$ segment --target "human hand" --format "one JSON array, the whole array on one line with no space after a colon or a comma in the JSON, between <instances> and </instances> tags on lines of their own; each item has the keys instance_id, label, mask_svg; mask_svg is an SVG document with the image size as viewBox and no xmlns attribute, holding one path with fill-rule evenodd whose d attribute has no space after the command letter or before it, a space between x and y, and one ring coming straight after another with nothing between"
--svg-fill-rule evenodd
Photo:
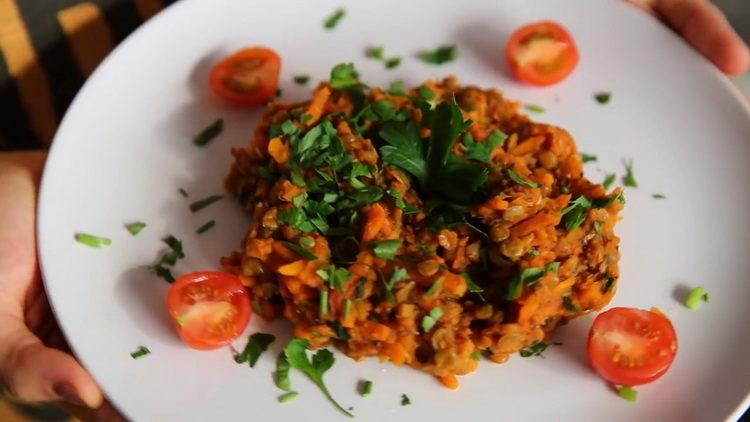
<instances>
[{"instance_id":1,"label":"human hand","mask_svg":"<svg viewBox=\"0 0 750 422\"><path fill-rule=\"evenodd\" d=\"M630 3L658 17L671 27L696 49L707 58L720 70L729 75L738 75L747 71L750 66L750 51L747 46L732 28L721 11L708 0L625 0Z\"/></svg>"},{"instance_id":2,"label":"human hand","mask_svg":"<svg viewBox=\"0 0 750 422\"><path fill-rule=\"evenodd\" d=\"M86 420L117 420L118 416L110 406L101 409L103 397L91 376L66 352L67 346L51 312L41 281L38 267L35 243L35 212L38 183L46 152L24 152L20 153L0 153L0 242L0 385L4 385L13 396L24 401L62 401L75 405L74 410L101 408L95 412L77 413Z\"/></svg>"}]
</instances>

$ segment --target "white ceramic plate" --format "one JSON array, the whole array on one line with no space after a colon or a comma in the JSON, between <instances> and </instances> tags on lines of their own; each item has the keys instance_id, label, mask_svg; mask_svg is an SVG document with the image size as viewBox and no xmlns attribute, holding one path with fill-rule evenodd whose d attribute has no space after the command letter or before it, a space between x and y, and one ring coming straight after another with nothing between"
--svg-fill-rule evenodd
<instances>
[{"instance_id":1,"label":"white ceramic plate","mask_svg":"<svg viewBox=\"0 0 750 422\"><path fill-rule=\"evenodd\" d=\"M272 383L274 358L290 334L284 322L269 325L256 317L248 330L272 331L281 337L253 370L234 363L229 349L201 353L183 346L169 325L163 304L168 285L143 269L163 250L159 238L171 233L184 240L187 258L177 266L177 272L217 267L218 258L236 248L249 222L231 198L193 215L188 211L188 202L220 191L230 162L229 149L250 139L260 110L238 110L222 104L207 91L207 71L218 58L245 45L269 45L283 57L281 84L284 99L304 100L310 88L294 85L292 75L305 73L324 80L335 63L354 60L366 83L385 86L397 78L411 84L453 73L464 83L503 89L509 97L544 106L548 111L536 118L568 128L582 151L598 155L599 162L585 165L590 179L601 180L606 172L623 173L622 158L633 159L640 188L626 190L628 202L618 231L622 238L622 276L613 305L660 308L668 314L678 331L680 346L675 365L660 381L641 388L637 403L621 401L587 366L584 342L592 316L577 320L554 334L564 345L547 351L544 359L514 358L502 366L483 361L477 371L462 378L459 391L448 391L424 373L371 360L358 364L340 354L327 379L332 393L361 420L716 420L741 415L750 392L750 286L747 262L750 255L750 197L747 193L750 122L748 110L723 76L656 20L617 1L523 0L418 1L382 0L377 2L184 0L169 8L129 37L95 72L70 108L57 135L44 175L39 212L40 252L46 286L55 311L73 349L116 406L134 420L337 420L342 418L300 373L291 379L301 397L287 404L276 403L279 392ZM510 79L501 54L510 31L524 23L549 18L563 23L576 38L582 59L576 72L561 85L545 89L521 86ZM459 60L443 66L428 66L413 58L414 52L447 43L458 44ZM686 287L700 284L707 287L712 301L698 311L688 311L676 300ZM363 56L365 46L383 44L388 55L404 56L403 64L392 72ZM192 146L191 137L220 115L227 129L205 149ZM96 250L73 242L74 232L88 232L113 238L112 247ZM323 18L343 4L348 13L334 31L322 30ZM375 381L375 394L363 399L355 393L355 384L361 377ZM136 220L149 223L137 238L126 232L122 224ZM611 104L598 105L591 96L601 90L613 92ZM146 345L153 354L135 361L128 356L138 345ZM218 226L204 235L193 234L196 228L212 218ZM401 393L411 396L412 406L400 406ZM185 200L176 191L184 187L192 196ZM666 194L666 201L651 198L656 192Z\"/></svg>"}]
</instances>

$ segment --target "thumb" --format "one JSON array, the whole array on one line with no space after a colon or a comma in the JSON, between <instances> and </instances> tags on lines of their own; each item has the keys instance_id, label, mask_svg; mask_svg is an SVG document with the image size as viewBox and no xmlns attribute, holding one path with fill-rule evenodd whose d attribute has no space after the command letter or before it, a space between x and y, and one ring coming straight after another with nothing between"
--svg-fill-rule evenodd
<instances>
[{"instance_id":1,"label":"thumb","mask_svg":"<svg viewBox=\"0 0 750 422\"><path fill-rule=\"evenodd\" d=\"M81 406L95 408L100 406L103 400L102 395L91 376L80 366L72 356L59 350L47 347L19 320L0 321L0 326L5 325L0 343L0 378L7 387L11 394L24 401L64 401Z\"/></svg>"}]
</instances>

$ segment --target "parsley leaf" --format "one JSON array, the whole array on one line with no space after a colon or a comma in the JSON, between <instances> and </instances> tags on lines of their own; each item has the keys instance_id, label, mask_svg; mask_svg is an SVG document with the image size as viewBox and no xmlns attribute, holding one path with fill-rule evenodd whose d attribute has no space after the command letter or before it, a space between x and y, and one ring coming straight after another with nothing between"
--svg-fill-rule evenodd
<instances>
[{"instance_id":1,"label":"parsley leaf","mask_svg":"<svg viewBox=\"0 0 750 422\"><path fill-rule=\"evenodd\" d=\"M592 205L592 201L591 201L582 195L574 200L569 202L569 204L562 212L562 219L564 227L569 231L570 231L580 226L585 220L588 210Z\"/></svg>"},{"instance_id":2,"label":"parsley leaf","mask_svg":"<svg viewBox=\"0 0 750 422\"><path fill-rule=\"evenodd\" d=\"M504 133L498 130L494 130L487 138L484 142L475 142L471 134L467 133L463 138L463 144L466 148L465 158L472 159L483 162L488 164L492 162L492 153L495 148L503 143L507 137Z\"/></svg>"},{"instance_id":3,"label":"parsley leaf","mask_svg":"<svg viewBox=\"0 0 750 422\"><path fill-rule=\"evenodd\" d=\"M162 255L155 265L149 266L149 270L158 276L164 279L171 284L175 280L169 268L174 266L178 260L185 257L183 249L182 242L172 235L171 234L161 240L170 248L170 251Z\"/></svg>"},{"instance_id":4,"label":"parsley leaf","mask_svg":"<svg viewBox=\"0 0 750 422\"><path fill-rule=\"evenodd\" d=\"M306 85L309 81L311 76L307 75L295 75L293 78L294 82L299 85Z\"/></svg>"},{"instance_id":5,"label":"parsley leaf","mask_svg":"<svg viewBox=\"0 0 750 422\"><path fill-rule=\"evenodd\" d=\"M597 161L598 157L596 155L592 155L584 153L581 153L581 159L583 163L592 162Z\"/></svg>"},{"instance_id":6,"label":"parsley leaf","mask_svg":"<svg viewBox=\"0 0 750 422\"><path fill-rule=\"evenodd\" d=\"M335 267L332 263L317 270L315 274L328 283L330 287L340 292L343 292L344 285L349 278L351 274L346 268Z\"/></svg>"},{"instance_id":7,"label":"parsley leaf","mask_svg":"<svg viewBox=\"0 0 750 422\"><path fill-rule=\"evenodd\" d=\"M400 402L402 406L410 405L411 403L411 402L409 398L406 394L402 394L401 397L401 402Z\"/></svg>"},{"instance_id":8,"label":"parsley leaf","mask_svg":"<svg viewBox=\"0 0 750 422\"><path fill-rule=\"evenodd\" d=\"M281 389L286 391L290 391L290 384L289 371L291 367L285 355L284 351L282 351L277 358L276 362L275 381L276 386Z\"/></svg>"},{"instance_id":9,"label":"parsley leaf","mask_svg":"<svg viewBox=\"0 0 750 422\"><path fill-rule=\"evenodd\" d=\"M325 29L330 30L336 27L340 20L344 17L346 13L343 8L338 8L340 9L335 10L332 14L325 19L324 24Z\"/></svg>"},{"instance_id":10,"label":"parsley leaf","mask_svg":"<svg viewBox=\"0 0 750 422\"><path fill-rule=\"evenodd\" d=\"M405 94L405 87L403 82L401 81L395 81L390 84L388 91L389 94L396 96L404 96Z\"/></svg>"},{"instance_id":11,"label":"parsley leaf","mask_svg":"<svg viewBox=\"0 0 750 422\"><path fill-rule=\"evenodd\" d=\"M401 246L403 240L397 239L393 239L391 240L387 240L372 242L370 245L376 257L391 260L395 258L396 253Z\"/></svg>"},{"instance_id":12,"label":"parsley leaf","mask_svg":"<svg viewBox=\"0 0 750 422\"><path fill-rule=\"evenodd\" d=\"M334 406L338 410L348 417L353 417L353 415L336 402L328 390L323 380L324 373L331 368L335 361L334 355L328 349L319 349L313 356L311 360L307 356L306 349L309 344L309 340L299 339L292 339L284 349L284 353L290 366L304 373L321 391L324 395Z\"/></svg>"},{"instance_id":13,"label":"parsley leaf","mask_svg":"<svg viewBox=\"0 0 750 422\"><path fill-rule=\"evenodd\" d=\"M413 176L424 184L427 174L426 162L424 158L424 143L419 136L418 128L412 121L405 124L394 122L389 122L384 125L378 134L389 144L380 148L381 156L384 162L400 168Z\"/></svg>"},{"instance_id":14,"label":"parsley leaf","mask_svg":"<svg viewBox=\"0 0 750 422\"><path fill-rule=\"evenodd\" d=\"M370 395L372 393L373 383L373 382L369 380L365 380L360 383L359 390L359 394L363 397Z\"/></svg>"},{"instance_id":15,"label":"parsley leaf","mask_svg":"<svg viewBox=\"0 0 750 422\"><path fill-rule=\"evenodd\" d=\"M281 241L282 244L289 249L306 260L310 261L311 260L315 260L319 258L308 250L303 247L287 241Z\"/></svg>"},{"instance_id":16,"label":"parsley leaf","mask_svg":"<svg viewBox=\"0 0 750 422\"><path fill-rule=\"evenodd\" d=\"M526 348L520 350L519 353L521 357L531 357L536 356L543 357L542 353L549 347L549 344L542 341L537 341L530 346Z\"/></svg>"},{"instance_id":17,"label":"parsley leaf","mask_svg":"<svg viewBox=\"0 0 750 422\"><path fill-rule=\"evenodd\" d=\"M626 172L622 179L624 186L629 187L637 188L638 184L634 176L633 169L633 164L632 160L624 163Z\"/></svg>"},{"instance_id":18,"label":"parsley leaf","mask_svg":"<svg viewBox=\"0 0 750 422\"><path fill-rule=\"evenodd\" d=\"M510 282L504 297L507 300L514 300L520 297L523 290L524 285L529 287L532 286L542 279L548 272L556 272L559 266L559 262L552 262L542 267L535 267L527 268L519 272Z\"/></svg>"},{"instance_id":19,"label":"parsley leaf","mask_svg":"<svg viewBox=\"0 0 750 422\"><path fill-rule=\"evenodd\" d=\"M456 45L444 45L440 46L434 50L428 51L423 51L418 54L418 56L423 62L438 65L455 60L457 56Z\"/></svg>"},{"instance_id":20,"label":"parsley leaf","mask_svg":"<svg viewBox=\"0 0 750 422\"><path fill-rule=\"evenodd\" d=\"M151 353L149 349L144 346L139 346L136 350L130 353L131 357L134 359L138 359Z\"/></svg>"},{"instance_id":21,"label":"parsley leaf","mask_svg":"<svg viewBox=\"0 0 750 422\"><path fill-rule=\"evenodd\" d=\"M510 168L506 168L506 173L509 178L518 184L525 187L530 188L535 188L539 186L536 182L523 179L514 171Z\"/></svg>"},{"instance_id":22,"label":"parsley leaf","mask_svg":"<svg viewBox=\"0 0 750 422\"><path fill-rule=\"evenodd\" d=\"M384 64L386 69L392 69L399 66L401 62L401 58L399 57L392 57L388 59L387 59Z\"/></svg>"},{"instance_id":23,"label":"parsley leaf","mask_svg":"<svg viewBox=\"0 0 750 422\"><path fill-rule=\"evenodd\" d=\"M365 52L366 57L371 58L377 60L382 60L384 57L384 47L382 46L377 46L373 47L368 47Z\"/></svg>"},{"instance_id":24,"label":"parsley leaf","mask_svg":"<svg viewBox=\"0 0 750 422\"><path fill-rule=\"evenodd\" d=\"M594 95L595 100L600 104L606 104L610 101L611 97L611 93L609 92L599 92Z\"/></svg>"},{"instance_id":25,"label":"parsley leaf","mask_svg":"<svg viewBox=\"0 0 750 422\"><path fill-rule=\"evenodd\" d=\"M131 235L135 236L141 232L146 226L146 224L142 222L133 222L135 223L130 223L125 226L127 230Z\"/></svg>"},{"instance_id":26,"label":"parsley leaf","mask_svg":"<svg viewBox=\"0 0 750 422\"><path fill-rule=\"evenodd\" d=\"M223 124L224 122L222 118L219 118L212 123L195 136L193 140L193 143L198 146L204 146L207 144L217 136L223 131Z\"/></svg>"},{"instance_id":27,"label":"parsley leaf","mask_svg":"<svg viewBox=\"0 0 750 422\"><path fill-rule=\"evenodd\" d=\"M438 307L434 307L429 313L429 314L424 316L422 320L422 328L424 333L428 333L442 316L443 312L442 308Z\"/></svg>"},{"instance_id":28,"label":"parsley leaf","mask_svg":"<svg viewBox=\"0 0 750 422\"><path fill-rule=\"evenodd\" d=\"M345 89L357 85L359 75L352 63L342 63L337 65L332 69L330 77L330 84L333 89Z\"/></svg>"},{"instance_id":29,"label":"parsley leaf","mask_svg":"<svg viewBox=\"0 0 750 422\"><path fill-rule=\"evenodd\" d=\"M610 187L614 182L616 178L616 174L614 173L607 173L602 183L602 184L605 190L609 190Z\"/></svg>"},{"instance_id":30,"label":"parsley leaf","mask_svg":"<svg viewBox=\"0 0 750 422\"><path fill-rule=\"evenodd\" d=\"M269 345L275 341L275 336L270 334L258 332L251 335L243 351L235 355L234 358L235 362L241 364L248 363L250 367L254 367L262 353L266 351Z\"/></svg>"}]
</instances>

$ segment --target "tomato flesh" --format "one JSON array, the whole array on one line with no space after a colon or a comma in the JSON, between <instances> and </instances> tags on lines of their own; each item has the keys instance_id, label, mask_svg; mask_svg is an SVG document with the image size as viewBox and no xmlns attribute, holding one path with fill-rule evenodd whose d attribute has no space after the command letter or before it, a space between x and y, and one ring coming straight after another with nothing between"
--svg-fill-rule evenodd
<instances>
[{"instance_id":1,"label":"tomato flesh","mask_svg":"<svg viewBox=\"0 0 750 422\"><path fill-rule=\"evenodd\" d=\"M244 106L259 105L272 98L276 94L280 69L280 58L274 51L261 47L252 47L243 49L227 57L213 67L209 77L209 84L214 92L224 99L235 105Z\"/></svg>"},{"instance_id":2,"label":"tomato flesh","mask_svg":"<svg viewBox=\"0 0 750 422\"><path fill-rule=\"evenodd\" d=\"M511 36L506 47L506 58L515 77L522 81L533 85L544 86L558 83L567 77L577 65L579 57L577 49L571 36L561 25L550 21L544 21L523 26L517 29Z\"/></svg>"},{"instance_id":3,"label":"tomato flesh","mask_svg":"<svg viewBox=\"0 0 750 422\"><path fill-rule=\"evenodd\" d=\"M655 310L648 311L638 309L618 307L599 314L595 320L589 333L587 349L590 363L602 378L614 384L628 386L633 386L649 383L662 376L670 367L675 357L677 349L677 337L671 322L662 314Z\"/></svg>"},{"instance_id":4,"label":"tomato flesh","mask_svg":"<svg viewBox=\"0 0 750 422\"><path fill-rule=\"evenodd\" d=\"M183 275L172 284L167 296L167 307L171 318L178 333L185 343L196 349L212 349L224 346L239 336L245 329L250 319L251 314L249 294L237 276L229 273L210 271L203 271Z\"/></svg>"}]
</instances>

